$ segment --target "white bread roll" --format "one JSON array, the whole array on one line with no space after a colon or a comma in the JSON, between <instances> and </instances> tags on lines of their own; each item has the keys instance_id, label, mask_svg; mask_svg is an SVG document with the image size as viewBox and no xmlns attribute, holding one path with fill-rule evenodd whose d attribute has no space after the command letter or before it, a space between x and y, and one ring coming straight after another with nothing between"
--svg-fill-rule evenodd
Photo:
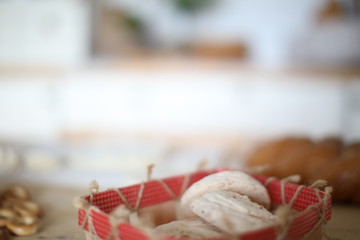
<instances>
[{"instance_id":1,"label":"white bread roll","mask_svg":"<svg viewBox=\"0 0 360 240\"><path fill-rule=\"evenodd\" d=\"M157 226L154 230L154 233L160 236L173 236L183 238L203 239L206 238L221 238L226 237L226 234L220 230L199 218L191 218L189 219L179 220Z\"/></svg>"},{"instance_id":2,"label":"white bread roll","mask_svg":"<svg viewBox=\"0 0 360 240\"><path fill-rule=\"evenodd\" d=\"M209 192L192 200L190 206L193 212L200 217L215 226L230 234L239 234L247 232L278 224L278 218L262 206L252 201L246 196L237 193L224 191L218 191L216 192Z\"/></svg>"},{"instance_id":3,"label":"white bread roll","mask_svg":"<svg viewBox=\"0 0 360 240\"><path fill-rule=\"evenodd\" d=\"M243 195L247 195L252 201L256 202L261 205L268 209L270 208L270 198L266 188L258 181L250 175L240 171L223 171L218 173L212 174L205 177L191 185L183 195L181 199L181 207L183 211L183 216L186 217L195 216L190 209L190 205L192 200L203 195L208 192L219 191L219 190L228 191L239 193Z\"/></svg>"}]
</instances>

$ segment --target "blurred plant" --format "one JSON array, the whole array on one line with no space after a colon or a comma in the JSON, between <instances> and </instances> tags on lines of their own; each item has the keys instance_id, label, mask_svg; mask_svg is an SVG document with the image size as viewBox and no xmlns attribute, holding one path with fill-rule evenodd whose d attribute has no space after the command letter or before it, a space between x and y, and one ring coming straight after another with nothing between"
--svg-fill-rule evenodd
<instances>
[{"instance_id":1,"label":"blurred plant","mask_svg":"<svg viewBox=\"0 0 360 240\"><path fill-rule=\"evenodd\" d=\"M192 13L194 13L200 11L213 5L216 1L217 0L173 0L177 8L185 12Z\"/></svg>"},{"instance_id":2,"label":"blurred plant","mask_svg":"<svg viewBox=\"0 0 360 240\"><path fill-rule=\"evenodd\" d=\"M143 31L144 29L144 25L142 21L138 18L127 14L124 14L121 19L125 26L134 32L139 33Z\"/></svg>"},{"instance_id":3,"label":"blurred plant","mask_svg":"<svg viewBox=\"0 0 360 240\"><path fill-rule=\"evenodd\" d=\"M143 43L145 37L146 31L146 27L143 20L142 19L127 12L123 11L119 11L117 14L117 20L120 28L121 28L125 27L135 37L138 41L138 43Z\"/></svg>"}]
</instances>

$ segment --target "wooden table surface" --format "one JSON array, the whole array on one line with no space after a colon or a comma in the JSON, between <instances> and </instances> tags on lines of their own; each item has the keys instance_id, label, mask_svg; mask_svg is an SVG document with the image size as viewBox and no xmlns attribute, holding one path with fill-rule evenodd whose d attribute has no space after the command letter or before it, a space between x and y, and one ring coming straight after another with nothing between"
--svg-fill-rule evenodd
<instances>
[{"instance_id":1,"label":"wooden table surface","mask_svg":"<svg viewBox=\"0 0 360 240\"><path fill-rule=\"evenodd\" d=\"M52 186L54 187L35 185L28 185L28 187L33 196L34 200L42 205L45 211L45 215L41 225L40 231L35 235L28 237L14 237L13 240L39 240L43 239L56 240L81 240L85 239L85 235L77 224L77 210L73 207L72 202L75 197L87 194L87 189L79 189L66 187ZM360 206L352 205L345 205L333 204L332 219L325 227L325 233L333 240L360 240Z\"/></svg>"}]
</instances>

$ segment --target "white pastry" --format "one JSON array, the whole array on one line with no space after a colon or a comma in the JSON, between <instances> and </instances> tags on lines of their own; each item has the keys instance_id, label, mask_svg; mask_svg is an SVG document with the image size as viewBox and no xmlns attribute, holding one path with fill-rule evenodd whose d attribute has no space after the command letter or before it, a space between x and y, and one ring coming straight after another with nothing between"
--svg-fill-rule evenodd
<instances>
[{"instance_id":1,"label":"white pastry","mask_svg":"<svg viewBox=\"0 0 360 240\"><path fill-rule=\"evenodd\" d=\"M194 213L203 219L222 230L231 234L238 234L259 229L278 224L278 220L276 216L263 207L256 203L251 201L248 197L237 193L224 191L218 191L216 192L209 192L192 200L190 207Z\"/></svg>"},{"instance_id":2,"label":"white pastry","mask_svg":"<svg viewBox=\"0 0 360 240\"><path fill-rule=\"evenodd\" d=\"M173 221L169 223L160 225L154 229L154 233L158 235L169 236L198 239L209 238L223 238L227 235L220 230L199 218L190 218L181 220Z\"/></svg>"},{"instance_id":3,"label":"white pastry","mask_svg":"<svg viewBox=\"0 0 360 240\"><path fill-rule=\"evenodd\" d=\"M212 174L205 177L191 185L183 195L181 199L181 207L183 211L183 214L185 217L194 215L190 209L190 205L192 200L203 195L208 192L217 191L221 190L234 192L239 193L243 195L247 195L252 201L256 202L261 205L268 209L270 208L270 198L267 190L264 185L248 174L240 171L223 171L218 173Z\"/></svg>"}]
</instances>

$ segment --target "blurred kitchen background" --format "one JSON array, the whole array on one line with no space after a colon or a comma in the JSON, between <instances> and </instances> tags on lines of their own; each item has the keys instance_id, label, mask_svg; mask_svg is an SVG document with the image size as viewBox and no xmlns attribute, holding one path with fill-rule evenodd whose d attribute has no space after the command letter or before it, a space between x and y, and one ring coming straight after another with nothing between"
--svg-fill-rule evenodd
<instances>
[{"instance_id":1,"label":"blurred kitchen background","mask_svg":"<svg viewBox=\"0 0 360 240\"><path fill-rule=\"evenodd\" d=\"M155 163L154 176L159 177L193 171L201 160L207 159L209 167L222 166L241 167L246 154L257 142L281 136L298 135L317 139L329 136L338 136L347 142L360 140L360 0L305 0L299 1L277 0L5 0L0 0L0 179L23 179L29 181L84 186L96 178L102 186L117 186L145 180L147 164Z\"/></svg>"}]
</instances>

